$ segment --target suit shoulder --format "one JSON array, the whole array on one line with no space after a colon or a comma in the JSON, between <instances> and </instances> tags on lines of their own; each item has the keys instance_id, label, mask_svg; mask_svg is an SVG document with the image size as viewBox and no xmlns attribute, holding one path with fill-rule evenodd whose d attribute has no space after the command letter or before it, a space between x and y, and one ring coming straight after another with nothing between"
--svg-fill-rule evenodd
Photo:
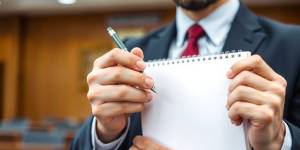
<instances>
[{"instance_id":1,"label":"suit shoulder","mask_svg":"<svg viewBox=\"0 0 300 150\"><path fill-rule=\"evenodd\" d=\"M267 18L259 17L259 21L267 35L270 37L274 37L283 39L287 39L292 42L295 41L296 43L297 39L297 38L300 34L300 26L296 25L288 24L281 23Z\"/></svg>"},{"instance_id":2,"label":"suit shoulder","mask_svg":"<svg viewBox=\"0 0 300 150\"><path fill-rule=\"evenodd\" d=\"M164 27L161 27L152 31L144 36L140 38L126 38L124 41L125 45L129 48L127 49L131 49L135 47L139 47L143 49L148 43L149 40L153 38L158 36L160 33L164 31L167 26L162 26Z\"/></svg>"},{"instance_id":3,"label":"suit shoulder","mask_svg":"<svg viewBox=\"0 0 300 150\"><path fill-rule=\"evenodd\" d=\"M269 43L275 44L277 48L282 50L283 49L289 53L295 55L300 55L300 44L299 40L300 30L300 26L287 24L277 22L269 19L263 18L259 18L259 21L264 31L264 32L267 36Z\"/></svg>"}]
</instances>

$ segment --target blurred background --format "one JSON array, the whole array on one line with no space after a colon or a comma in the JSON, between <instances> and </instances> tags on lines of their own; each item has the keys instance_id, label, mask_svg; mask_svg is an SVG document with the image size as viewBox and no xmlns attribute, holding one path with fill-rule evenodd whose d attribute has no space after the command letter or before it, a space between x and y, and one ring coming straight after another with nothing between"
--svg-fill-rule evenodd
<instances>
[{"instance_id":1,"label":"blurred background","mask_svg":"<svg viewBox=\"0 0 300 150\"><path fill-rule=\"evenodd\" d=\"M0 149L67 149L68 145L79 126L90 114L89 104L86 98L87 89L86 76L91 68L93 60L112 48L113 45L105 30L107 26L112 26L124 37L139 37L160 26L165 25L174 19L175 7L171 0L0 0L0 126ZM300 24L300 0L245 0L246 4L256 13L285 23Z\"/></svg>"}]
</instances>

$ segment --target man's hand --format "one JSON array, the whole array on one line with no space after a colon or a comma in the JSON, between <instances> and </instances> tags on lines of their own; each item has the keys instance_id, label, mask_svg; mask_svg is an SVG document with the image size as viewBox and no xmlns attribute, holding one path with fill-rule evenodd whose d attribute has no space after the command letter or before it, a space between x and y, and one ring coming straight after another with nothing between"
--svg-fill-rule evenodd
<instances>
[{"instance_id":1,"label":"man's hand","mask_svg":"<svg viewBox=\"0 0 300 150\"><path fill-rule=\"evenodd\" d=\"M283 143L285 132L285 127L283 123L283 115L285 96L287 83L285 79L273 71L263 60L259 55L255 55L240 61L233 65L227 75L229 79L233 79L229 89L229 91L227 107L229 111L228 114L233 124L240 125L245 120L247 120L249 124L247 132L251 146L256 150L280 150Z\"/></svg>"},{"instance_id":2,"label":"man's hand","mask_svg":"<svg viewBox=\"0 0 300 150\"><path fill-rule=\"evenodd\" d=\"M106 143L113 141L120 135L127 125L128 116L132 113L139 112L144 109L144 104L150 101L153 97L151 92L149 92L153 85L153 80L142 73L146 66L143 60L143 53L141 49L135 47L130 54L118 49L114 49L105 54L101 57L95 60L93 69L86 78L89 86L89 90L87 96L91 104L92 114L97 118L97 133L102 141Z\"/></svg>"},{"instance_id":3,"label":"man's hand","mask_svg":"<svg viewBox=\"0 0 300 150\"><path fill-rule=\"evenodd\" d=\"M146 137L142 136L136 136L133 141L133 146L128 150L169 150L169 149L160 145L156 143L150 139Z\"/></svg>"}]
</instances>

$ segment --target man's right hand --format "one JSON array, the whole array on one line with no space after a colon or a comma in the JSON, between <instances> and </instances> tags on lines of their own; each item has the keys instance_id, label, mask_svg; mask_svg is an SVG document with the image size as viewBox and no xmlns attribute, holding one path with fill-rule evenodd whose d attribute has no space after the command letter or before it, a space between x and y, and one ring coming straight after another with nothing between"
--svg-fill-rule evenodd
<instances>
[{"instance_id":1,"label":"man's right hand","mask_svg":"<svg viewBox=\"0 0 300 150\"><path fill-rule=\"evenodd\" d=\"M152 100L153 96L149 89L153 88L153 80L149 77L141 73L145 68L146 66L143 60L143 54L142 50L138 48L134 48L131 53L127 53L119 49L114 49L95 60L93 69L86 78L89 86L89 90L87 96L91 104L92 114L96 117L97 121L96 125L97 127L97 134L101 141L105 143L108 143L118 138L127 125L129 115L136 112L141 112L144 108L144 104Z\"/></svg>"}]
</instances>

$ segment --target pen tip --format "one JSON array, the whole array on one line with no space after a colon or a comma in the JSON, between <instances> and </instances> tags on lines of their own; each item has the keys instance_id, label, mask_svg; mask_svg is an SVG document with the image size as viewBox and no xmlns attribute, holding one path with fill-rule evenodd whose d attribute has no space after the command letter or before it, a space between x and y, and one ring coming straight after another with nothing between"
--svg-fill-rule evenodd
<instances>
[{"instance_id":1,"label":"pen tip","mask_svg":"<svg viewBox=\"0 0 300 150\"><path fill-rule=\"evenodd\" d=\"M155 88L154 85L151 89L152 92L157 93Z\"/></svg>"}]
</instances>

